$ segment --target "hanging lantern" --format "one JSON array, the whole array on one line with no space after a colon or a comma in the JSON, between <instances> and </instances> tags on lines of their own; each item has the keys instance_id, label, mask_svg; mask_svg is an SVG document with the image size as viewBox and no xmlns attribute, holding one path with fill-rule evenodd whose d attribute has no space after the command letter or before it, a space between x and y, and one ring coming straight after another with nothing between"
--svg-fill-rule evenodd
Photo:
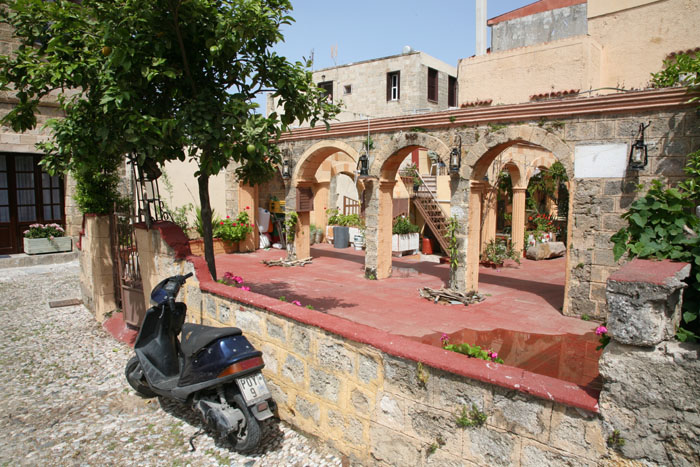
<instances>
[{"instance_id":1,"label":"hanging lantern","mask_svg":"<svg viewBox=\"0 0 700 467\"><path fill-rule=\"evenodd\" d=\"M369 163L369 159L366 153L363 153L360 157L358 163L359 175L362 176L367 176L369 175L368 170Z\"/></svg>"},{"instance_id":2,"label":"hanging lantern","mask_svg":"<svg viewBox=\"0 0 700 467\"><path fill-rule=\"evenodd\" d=\"M640 124L637 139L631 146L629 160L629 167L634 170L641 170L647 165L648 159L648 148L644 141L644 131L649 125Z\"/></svg>"},{"instance_id":3,"label":"hanging lantern","mask_svg":"<svg viewBox=\"0 0 700 467\"><path fill-rule=\"evenodd\" d=\"M452 148L450 154L449 169L452 174L458 174L461 166L461 136L457 135L455 139L456 141L458 137L458 144Z\"/></svg>"},{"instance_id":4,"label":"hanging lantern","mask_svg":"<svg viewBox=\"0 0 700 467\"><path fill-rule=\"evenodd\" d=\"M290 166L291 166L289 158L285 158L283 161L282 172L282 178L287 179L291 178L291 171Z\"/></svg>"}]
</instances>

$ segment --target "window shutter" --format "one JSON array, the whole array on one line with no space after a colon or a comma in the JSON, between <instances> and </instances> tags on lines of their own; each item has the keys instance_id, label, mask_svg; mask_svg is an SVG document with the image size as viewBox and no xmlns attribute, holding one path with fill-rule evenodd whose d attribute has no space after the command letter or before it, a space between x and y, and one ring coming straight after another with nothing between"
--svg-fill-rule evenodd
<instances>
[{"instance_id":1,"label":"window shutter","mask_svg":"<svg viewBox=\"0 0 700 467\"><path fill-rule=\"evenodd\" d=\"M309 212L313 210L313 192L311 187L301 187L297 188L296 199L296 212Z\"/></svg>"},{"instance_id":2,"label":"window shutter","mask_svg":"<svg viewBox=\"0 0 700 467\"><path fill-rule=\"evenodd\" d=\"M396 72L397 78L397 100L400 99L400 81L401 83L400 76L400 71L398 71Z\"/></svg>"},{"instance_id":3,"label":"window shutter","mask_svg":"<svg viewBox=\"0 0 700 467\"><path fill-rule=\"evenodd\" d=\"M392 77L393 73L387 73L386 78L386 100L389 101L391 100L391 94L392 84L391 86Z\"/></svg>"}]
</instances>

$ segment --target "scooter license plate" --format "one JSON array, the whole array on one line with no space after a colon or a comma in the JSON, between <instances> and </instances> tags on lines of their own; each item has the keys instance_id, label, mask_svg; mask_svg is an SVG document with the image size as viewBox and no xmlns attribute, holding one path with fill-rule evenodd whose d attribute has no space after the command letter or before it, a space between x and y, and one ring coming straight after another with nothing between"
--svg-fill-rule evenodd
<instances>
[{"instance_id":1,"label":"scooter license plate","mask_svg":"<svg viewBox=\"0 0 700 467\"><path fill-rule=\"evenodd\" d=\"M263 376L261 372L256 372L256 373L236 379L236 382L246 403L250 405L262 400L264 400L270 397L270 393L268 389Z\"/></svg>"}]
</instances>

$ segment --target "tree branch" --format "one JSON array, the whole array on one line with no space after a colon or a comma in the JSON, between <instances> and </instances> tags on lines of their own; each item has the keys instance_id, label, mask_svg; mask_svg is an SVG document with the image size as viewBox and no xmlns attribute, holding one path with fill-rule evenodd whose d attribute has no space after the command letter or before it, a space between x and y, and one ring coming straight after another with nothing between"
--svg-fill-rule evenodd
<instances>
[{"instance_id":1,"label":"tree branch","mask_svg":"<svg viewBox=\"0 0 700 467\"><path fill-rule=\"evenodd\" d=\"M189 63L187 57L181 32L179 26L179 8L181 4L181 1L178 1L177 6L173 7L172 3L173 2L169 1L171 7L174 11L174 26L183 62L185 74L194 94L196 94L197 90L196 85L191 74Z\"/></svg>"}]
</instances>

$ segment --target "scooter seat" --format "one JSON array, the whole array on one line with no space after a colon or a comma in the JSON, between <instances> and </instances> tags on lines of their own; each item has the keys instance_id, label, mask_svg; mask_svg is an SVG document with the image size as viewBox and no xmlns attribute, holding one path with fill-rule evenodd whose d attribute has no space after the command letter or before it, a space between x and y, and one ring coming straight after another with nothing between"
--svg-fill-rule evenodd
<instances>
[{"instance_id":1,"label":"scooter seat","mask_svg":"<svg viewBox=\"0 0 700 467\"><path fill-rule=\"evenodd\" d=\"M195 354L198 350L219 339L224 337L241 335L242 331L238 328L234 327L226 327L222 328L189 323L184 323L182 327L182 332L181 349L185 356L189 358Z\"/></svg>"}]
</instances>

